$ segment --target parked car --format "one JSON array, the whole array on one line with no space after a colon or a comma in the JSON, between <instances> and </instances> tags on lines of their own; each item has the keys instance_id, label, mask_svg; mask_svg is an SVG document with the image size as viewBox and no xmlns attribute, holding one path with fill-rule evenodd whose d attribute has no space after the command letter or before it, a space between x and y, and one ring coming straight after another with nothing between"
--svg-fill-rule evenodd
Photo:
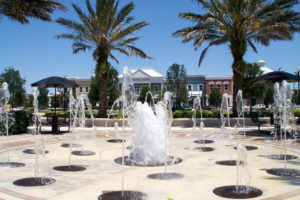
<instances>
[{"instance_id":1,"label":"parked car","mask_svg":"<svg viewBox=\"0 0 300 200\"><path fill-rule=\"evenodd\" d=\"M250 109L250 107L246 105L244 105L243 109L244 107L244 111L249 111Z\"/></svg>"},{"instance_id":2,"label":"parked car","mask_svg":"<svg viewBox=\"0 0 300 200\"><path fill-rule=\"evenodd\" d=\"M259 109L264 109L267 107L263 104L257 104L252 107L254 109L261 110Z\"/></svg>"}]
</instances>

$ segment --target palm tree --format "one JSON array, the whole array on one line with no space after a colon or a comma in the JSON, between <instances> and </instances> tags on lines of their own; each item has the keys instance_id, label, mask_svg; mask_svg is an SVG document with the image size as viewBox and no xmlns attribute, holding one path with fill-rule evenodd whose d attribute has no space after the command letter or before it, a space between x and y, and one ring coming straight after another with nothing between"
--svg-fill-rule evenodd
<instances>
[{"instance_id":1,"label":"palm tree","mask_svg":"<svg viewBox=\"0 0 300 200\"><path fill-rule=\"evenodd\" d=\"M275 0L271 1L267 0L195 0L205 8L207 12L203 14L188 13L180 13L178 17L197 23L193 26L184 28L173 33L173 37L183 37L182 43L193 41L193 45L196 51L204 42L208 42L208 46L203 50L200 56L198 66L202 62L208 49L212 46L216 46L225 44L229 45L229 48L233 57L233 64L232 64L234 87L233 85L234 103L234 113L236 116L236 104L235 97L239 89L242 89L242 77L245 66L244 58L248 45L257 53L254 41L263 45L268 46L272 40L292 40L295 33L300 31L300 17L299 13L291 9L298 4L298 0Z\"/></svg>"},{"instance_id":2,"label":"palm tree","mask_svg":"<svg viewBox=\"0 0 300 200\"><path fill-rule=\"evenodd\" d=\"M28 24L29 22L28 18L35 18L40 19L44 21L52 21L51 19L51 15L56 9L60 9L61 10L66 11L67 9L64 5L56 1L52 0L0 0L0 15L3 15L8 17L21 23L22 24Z\"/></svg>"},{"instance_id":3,"label":"palm tree","mask_svg":"<svg viewBox=\"0 0 300 200\"><path fill-rule=\"evenodd\" d=\"M88 0L86 0L86 3L88 14L85 14L77 5L73 4L73 7L80 19L81 23L61 18L56 21L74 32L71 33L58 35L57 38L63 38L73 40L73 53L75 54L81 51L93 50L93 58L97 61L96 72L99 77L99 113L100 117L106 117L106 96L108 73L109 72L108 57L118 62L117 58L112 53L113 49L128 56L134 55L143 58L150 58L141 50L133 45L140 37L131 36L133 32L134 32L149 24L143 21L133 24L131 24L134 18L129 15L134 8L135 7L133 3L128 4L118 11L119 1L111 0L97 0L96 2L95 11Z\"/></svg>"}]
</instances>

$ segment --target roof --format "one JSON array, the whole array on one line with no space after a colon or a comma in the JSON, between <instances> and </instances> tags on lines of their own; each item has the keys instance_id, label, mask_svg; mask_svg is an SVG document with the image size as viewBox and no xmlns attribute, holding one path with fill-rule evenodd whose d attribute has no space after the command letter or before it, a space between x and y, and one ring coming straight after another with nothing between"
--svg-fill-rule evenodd
<instances>
[{"instance_id":1,"label":"roof","mask_svg":"<svg viewBox=\"0 0 300 200\"><path fill-rule=\"evenodd\" d=\"M287 80L289 82L294 82L298 80L300 80L300 77L297 76L283 71L273 71L275 72L271 72L267 73L255 78L251 81L252 83L255 82L262 80L270 81L275 82L279 82L283 80Z\"/></svg>"},{"instance_id":2,"label":"roof","mask_svg":"<svg viewBox=\"0 0 300 200\"><path fill-rule=\"evenodd\" d=\"M148 68L149 69L131 69L131 72L134 77L134 73L135 74L140 71L141 72L142 72L151 77L162 78L163 78L163 75L156 71L152 69ZM121 74L117 77L122 78L123 76L123 74Z\"/></svg>"},{"instance_id":3,"label":"roof","mask_svg":"<svg viewBox=\"0 0 300 200\"><path fill-rule=\"evenodd\" d=\"M220 77L214 76L215 77L211 76L212 77L207 76L206 79L207 80L232 80L233 76L231 75L227 75L229 76L218 76Z\"/></svg>"},{"instance_id":4,"label":"roof","mask_svg":"<svg viewBox=\"0 0 300 200\"><path fill-rule=\"evenodd\" d=\"M205 74L187 74L187 77L205 77Z\"/></svg>"},{"instance_id":5,"label":"roof","mask_svg":"<svg viewBox=\"0 0 300 200\"><path fill-rule=\"evenodd\" d=\"M257 63L260 68L260 70L264 73L262 74L266 74L272 72L274 71L272 70L266 66L266 61L262 60L259 60Z\"/></svg>"}]
</instances>

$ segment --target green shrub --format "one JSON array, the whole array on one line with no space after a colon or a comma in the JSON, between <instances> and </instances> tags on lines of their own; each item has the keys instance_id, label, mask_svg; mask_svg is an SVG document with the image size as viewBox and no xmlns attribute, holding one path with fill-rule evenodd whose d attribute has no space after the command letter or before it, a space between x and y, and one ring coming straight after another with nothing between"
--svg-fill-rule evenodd
<instances>
[{"instance_id":1,"label":"green shrub","mask_svg":"<svg viewBox=\"0 0 300 200\"><path fill-rule=\"evenodd\" d=\"M30 121L28 114L24 111L15 111L13 115L15 120L14 124L10 127L9 132L11 134L19 134L27 132L27 128L29 124L29 119Z\"/></svg>"},{"instance_id":2,"label":"green shrub","mask_svg":"<svg viewBox=\"0 0 300 200\"><path fill-rule=\"evenodd\" d=\"M204 118L208 118L212 117L213 114L212 111L206 110L202 110L202 117Z\"/></svg>"},{"instance_id":3,"label":"green shrub","mask_svg":"<svg viewBox=\"0 0 300 200\"><path fill-rule=\"evenodd\" d=\"M179 110L175 110L173 113L173 118L183 118L183 111Z\"/></svg>"},{"instance_id":4,"label":"green shrub","mask_svg":"<svg viewBox=\"0 0 300 200\"><path fill-rule=\"evenodd\" d=\"M295 110L294 108L294 113L295 117L300 117L300 108L296 108Z\"/></svg>"}]
</instances>

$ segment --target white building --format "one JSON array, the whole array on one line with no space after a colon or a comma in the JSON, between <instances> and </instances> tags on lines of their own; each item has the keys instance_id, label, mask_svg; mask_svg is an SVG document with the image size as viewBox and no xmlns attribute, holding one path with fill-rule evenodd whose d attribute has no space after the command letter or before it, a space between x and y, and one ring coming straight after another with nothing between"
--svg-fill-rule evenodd
<instances>
[{"instance_id":1,"label":"white building","mask_svg":"<svg viewBox=\"0 0 300 200\"><path fill-rule=\"evenodd\" d=\"M145 87L149 87L153 93L154 91L155 97L157 97L162 89L164 80L163 75L156 71L152 69L131 69L132 77L134 84L135 90L137 94L140 94L141 90ZM118 76L119 80L119 87L121 90L123 79L123 74L122 74Z\"/></svg>"}]
</instances>

